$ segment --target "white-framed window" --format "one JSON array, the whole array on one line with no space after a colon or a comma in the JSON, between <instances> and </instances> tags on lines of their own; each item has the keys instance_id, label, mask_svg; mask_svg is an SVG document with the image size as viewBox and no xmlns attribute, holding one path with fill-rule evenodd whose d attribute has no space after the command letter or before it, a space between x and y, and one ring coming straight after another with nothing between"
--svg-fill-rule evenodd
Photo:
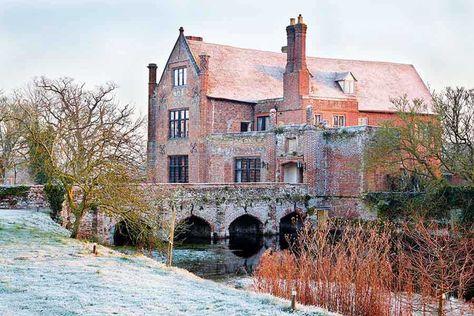
<instances>
[{"instance_id":1,"label":"white-framed window","mask_svg":"<svg viewBox=\"0 0 474 316\"><path fill-rule=\"evenodd\" d=\"M345 115L334 115L333 120L333 126L337 128L338 127L342 127L346 125L346 120Z\"/></svg>"},{"instance_id":2,"label":"white-framed window","mask_svg":"<svg viewBox=\"0 0 474 316\"><path fill-rule=\"evenodd\" d=\"M361 117L359 118L358 119L358 125L363 126L369 125L368 124L368 117Z\"/></svg>"},{"instance_id":3,"label":"white-framed window","mask_svg":"<svg viewBox=\"0 0 474 316\"><path fill-rule=\"evenodd\" d=\"M176 86L182 86L187 84L187 69L184 67L180 67L182 68L177 68L173 70L173 85Z\"/></svg>"},{"instance_id":4,"label":"white-framed window","mask_svg":"<svg viewBox=\"0 0 474 316\"><path fill-rule=\"evenodd\" d=\"M355 81L351 79L345 79L347 80L343 80L339 81L339 84L341 88L345 94L353 94L354 92L354 83Z\"/></svg>"},{"instance_id":5,"label":"white-framed window","mask_svg":"<svg viewBox=\"0 0 474 316\"><path fill-rule=\"evenodd\" d=\"M178 110L173 110L169 111L169 138L184 138L189 136L189 109L180 109Z\"/></svg>"},{"instance_id":6,"label":"white-framed window","mask_svg":"<svg viewBox=\"0 0 474 316\"><path fill-rule=\"evenodd\" d=\"M321 114L315 114L314 117L314 125L318 125L322 123L323 123L323 115Z\"/></svg>"},{"instance_id":7,"label":"white-framed window","mask_svg":"<svg viewBox=\"0 0 474 316\"><path fill-rule=\"evenodd\" d=\"M269 129L270 121L270 117L268 116L261 116L257 117L257 131L264 131Z\"/></svg>"}]
</instances>

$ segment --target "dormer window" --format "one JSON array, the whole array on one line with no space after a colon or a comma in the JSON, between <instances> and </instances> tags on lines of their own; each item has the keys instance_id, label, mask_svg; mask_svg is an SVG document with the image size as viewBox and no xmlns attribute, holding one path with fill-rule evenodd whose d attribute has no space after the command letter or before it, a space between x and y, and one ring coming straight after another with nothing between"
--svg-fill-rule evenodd
<instances>
[{"instance_id":1,"label":"dormer window","mask_svg":"<svg viewBox=\"0 0 474 316\"><path fill-rule=\"evenodd\" d=\"M337 73L336 76L336 80L335 80L338 84L339 86L345 94L354 94L355 92L355 81L357 81L351 72L344 72L342 73Z\"/></svg>"},{"instance_id":2,"label":"dormer window","mask_svg":"<svg viewBox=\"0 0 474 316\"><path fill-rule=\"evenodd\" d=\"M345 94L353 94L354 92L354 81L352 80L344 80L339 82L339 83L341 86L341 87Z\"/></svg>"},{"instance_id":3,"label":"dormer window","mask_svg":"<svg viewBox=\"0 0 474 316\"><path fill-rule=\"evenodd\" d=\"M183 68L177 68L173 70L173 85L176 86L181 86L186 85L187 81L187 72L185 67L181 67Z\"/></svg>"}]
</instances>

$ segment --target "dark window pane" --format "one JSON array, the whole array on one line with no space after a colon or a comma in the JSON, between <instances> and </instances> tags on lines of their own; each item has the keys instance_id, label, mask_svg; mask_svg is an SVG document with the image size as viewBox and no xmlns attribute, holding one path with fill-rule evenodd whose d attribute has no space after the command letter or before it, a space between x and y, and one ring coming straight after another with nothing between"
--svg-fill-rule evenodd
<instances>
[{"instance_id":1,"label":"dark window pane","mask_svg":"<svg viewBox=\"0 0 474 316\"><path fill-rule=\"evenodd\" d=\"M269 125L269 116L259 116L261 117L257 117L257 131L264 131L268 129Z\"/></svg>"},{"instance_id":2,"label":"dark window pane","mask_svg":"<svg viewBox=\"0 0 474 316\"><path fill-rule=\"evenodd\" d=\"M186 110L176 110L170 111L169 118L169 138L178 138L187 137L189 128L188 126L189 122L189 112L186 108Z\"/></svg>"},{"instance_id":3,"label":"dark window pane","mask_svg":"<svg viewBox=\"0 0 474 316\"><path fill-rule=\"evenodd\" d=\"M247 158L235 158L235 182L260 182L260 174L261 162L260 158Z\"/></svg>"},{"instance_id":4,"label":"dark window pane","mask_svg":"<svg viewBox=\"0 0 474 316\"><path fill-rule=\"evenodd\" d=\"M169 156L169 182L172 183L187 183L188 181L188 156Z\"/></svg>"}]
</instances>

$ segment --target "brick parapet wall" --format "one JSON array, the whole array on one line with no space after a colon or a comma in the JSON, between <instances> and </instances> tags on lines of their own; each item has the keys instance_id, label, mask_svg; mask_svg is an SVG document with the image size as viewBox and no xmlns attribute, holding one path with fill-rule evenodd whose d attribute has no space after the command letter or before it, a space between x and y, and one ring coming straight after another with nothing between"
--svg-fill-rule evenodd
<instances>
[{"instance_id":1,"label":"brick parapet wall","mask_svg":"<svg viewBox=\"0 0 474 316\"><path fill-rule=\"evenodd\" d=\"M24 195L12 196L7 196L0 198L0 209L48 209L49 205L43 189L43 186L39 185L26 186L29 188L28 193ZM15 187L9 186L10 189Z\"/></svg>"}]
</instances>

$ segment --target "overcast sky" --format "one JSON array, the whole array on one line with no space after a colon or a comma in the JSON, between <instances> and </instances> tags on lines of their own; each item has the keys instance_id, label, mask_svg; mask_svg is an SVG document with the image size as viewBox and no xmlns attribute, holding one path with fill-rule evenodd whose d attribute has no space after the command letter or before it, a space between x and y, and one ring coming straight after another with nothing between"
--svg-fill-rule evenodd
<instances>
[{"instance_id":1,"label":"overcast sky","mask_svg":"<svg viewBox=\"0 0 474 316\"><path fill-rule=\"evenodd\" d=\"M120 86L118 97L122 103L133 103L144 115L146 111L147 75L146 64L156 62L160 73L178 35L178 28L183 25L186 35L202 36L205 41L278 52L286 40L285 28L290 18L302 14L308 26L307 55L311 56L400 62L413 64L427 84L436 89L449 85L461 85L474 88L474 0L322 0L300 1L225 0L135 1L109 0L0 0L0 89L5 91L22 86L34 77L43 75L53 78L63 76L73 77L92 86L112 80Z\"/></svg>"}]
</instances>

